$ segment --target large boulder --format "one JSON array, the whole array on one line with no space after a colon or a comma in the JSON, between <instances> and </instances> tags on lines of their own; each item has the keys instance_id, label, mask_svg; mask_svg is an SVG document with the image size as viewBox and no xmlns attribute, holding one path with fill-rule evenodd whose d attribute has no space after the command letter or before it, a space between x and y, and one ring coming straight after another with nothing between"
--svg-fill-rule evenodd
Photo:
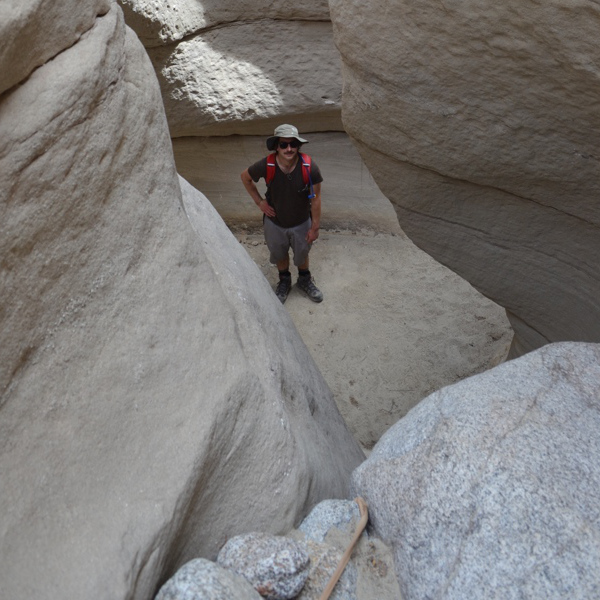
<instances>
[{"instance_id":1,"label":"large boulder","mask_svg":"<svg viewBox=\"0 0 600 600\"><path fill-rule=\"evenodd\" d=\"M566 598L596 598L600 596L600 519L597 500L600 495L600 344L560 343L553 344L430 395L384 435L368 458L353 474L352 493L362 495L368 503L373 530L394 547L395 564L403 599Z\"/></svg>"},{"instance_id":2,"label":"large boulder","mask_svg":"<svg viewBox=\"0 0 600 600\"><path fill-rule=\"evenodd\" d=\"M600 163L600 115L596 100L600 92L600 81L593 66L600 61L600 48L596 42L600 19L600 10L595 3L558 0L542 4L531 1L440 3L330 0L335 39L344 63L343 121L382 191L395 205L402 228L416 244L469 281L484 294L506 308L515 332L512 353L513 357L549 342L567 340L600 341L600 243Z\"/></svg>"},{"instance_id":3,"label":"large boulder","mask_svg":"<svg viewBox=\"0 0 600 600\"><path fill-rule=\"evenodd\" d=\"M177 176L159 87L144 48L124 23L121 10L114 4L75 41L66 38L62 50L0 97L0 294L3 300L0 312L0 577L3 598L149 598L178 567L197 555L212 559L229 536L252 530L286 532L323 498L345 495L349 474L363 457L334 405L333 398L287 314L256 267L205 198ZM41 21L38 36L55 40L54 20ZM97 5L91 0L78 5L86 14Z\"/></svg>"}]
</instances>

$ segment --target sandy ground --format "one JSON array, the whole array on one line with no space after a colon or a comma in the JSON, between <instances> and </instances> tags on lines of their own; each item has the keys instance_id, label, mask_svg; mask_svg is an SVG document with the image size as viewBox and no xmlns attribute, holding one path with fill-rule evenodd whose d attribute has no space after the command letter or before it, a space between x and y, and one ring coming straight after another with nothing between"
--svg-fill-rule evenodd
<instances>
[{"instance_id":1,"label":"sandy ground","mask_svg":"<svg viewBox=\"0 0 600 600\"><path fill-rule=\"evenodd\" d=\"M332 390L338 406L357 439L368 451L387 429L430 392L503 362L513 335L503 309L478 293L465 281L417 248L402 232L392 206L376 187L347 136L337 133L312 134L304 151L310 152L324 173L322 234L311 250L311 270L325 298L321 304L312 303L295 285L285 305L303 339ZM242 170L266 153L263 139L234 137L198 139L186 138L173 142L179 172L209 198L274 288L277 277L276 267L270 265L261 230L260 213L244 190L238 177Z\"/></svg>"}]
</instances>

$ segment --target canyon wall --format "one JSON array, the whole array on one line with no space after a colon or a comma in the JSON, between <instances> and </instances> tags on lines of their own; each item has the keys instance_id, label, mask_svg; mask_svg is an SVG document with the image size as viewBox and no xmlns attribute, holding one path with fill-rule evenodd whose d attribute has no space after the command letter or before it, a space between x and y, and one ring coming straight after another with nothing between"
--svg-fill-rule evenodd
<instances>
[{"instance_id":1,"label":"canyon wall","mask_svg":"<svg viewBox=\"0 0 600 600\"><path fill-rule=\"evenodd\" d=\"M538 2L516 0L500 3L466 1L447 3L330 0L335 39L343 60L343 122L382 191L394 203L402 228L417 245L470 282L485 295L505 307L515 332L511 356L516 356L549 342L565 340L600 341L600 243L600 123L597 31L600 26L600 7L590 0Z\"/></svg>"}]
</instances>

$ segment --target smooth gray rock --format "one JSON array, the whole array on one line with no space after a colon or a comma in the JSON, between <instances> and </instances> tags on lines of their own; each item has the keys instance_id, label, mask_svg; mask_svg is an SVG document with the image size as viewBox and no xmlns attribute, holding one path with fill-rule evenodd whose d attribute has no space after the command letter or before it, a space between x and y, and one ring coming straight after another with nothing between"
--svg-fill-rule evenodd
<instances>
[{"instance_id":1,"label":"smooth gray rock","mask_svg":"<svg viewBox=\"0 0 600 600\"><path fill-rule=\"evenodd\" d=\"M110 598L146 599L187 560L199 557L213 558L227 538L249 530L288 531L321 499L346 496L350 472L364 458L335 406L332 395L290 319L262 275L204 196L177 176L160 92L149 57L113 2L109 11L95 19L77 42L68 35L56 55L0 96L0 399L0 579L3 599ZM60 31L36 14L37 35L57 41ZM77 9L88 15L98 8L96 0L85 0Z\"/></svg>"},{"instance_id":2,"label":"smooth gray rock","mask_svg":"<svg viewBox=\"0 0 600 600\"><path fill-rule=\"evenodd\" d=\"M299 594L308 576L310 564L310 559L305 545L289 538L261 533L249 533L231 538L220 551L217 558L217 564L230 569L246 579L261 595L269 600L290 600Z\"/></svg>"},{"instance_id":3,"label":"smooth gray rock","mask_svg":"<svg viewBox=\"0 0 600 600\"><path fill-rule=\"evenodd\" d=\"M404 600L431 598L594 598L600 595L600 503L600 344L562 343L550 345L430 395L384 435L366 462L353 473L351 490L367 499L374 531L393 546L397 573Z\"/></svg>"},{"instance_id":4,"label":"smooth gray rock","mask_svg":"<svg viewBox=\"0 0 600 600\"><path fill-rule=\"evenodd\" d=\"M559 0L543 4L513 0L503 2L466 0L449 4L378 0L365 3L330 0L335 39L343 61L344 92L342 100L343 122L377 183L396 208L401 227L415 244L464 278L485 295L506 308L515 333L511 356L516 356L549 342L573 340L600 342L600 201L600 111L597 107L600 83L595 65L600 64L600 46L595 42L600 25L600 8L596 2Z\"/></svg>"},{"instance_id":5,"label":"smooth gray rock","mask_svg":"<svg viewBox=\"0 0 600 600\"><path fill-rule=\"evenodd\" d=\"M247 581L230 570L221 567L215 563L204 559L194 559L180 568L175 575L164 584L154 600L261 600L261 597Z\"/></svg>"},{"instance_id":6,"label":"smooth gray rock","mask_svg":"<svg viewBox=\"0 0 600 600\"><path fill-rule=\"evenodd\" d=\"M0 94L21 82L37 68L62 51L75 43L94 26L97 17L106 14L110 8L113 0L62 0L58 2L48 2L44 0L5 0L0 3L0 77Z\"/></svg>"}]
</instances>

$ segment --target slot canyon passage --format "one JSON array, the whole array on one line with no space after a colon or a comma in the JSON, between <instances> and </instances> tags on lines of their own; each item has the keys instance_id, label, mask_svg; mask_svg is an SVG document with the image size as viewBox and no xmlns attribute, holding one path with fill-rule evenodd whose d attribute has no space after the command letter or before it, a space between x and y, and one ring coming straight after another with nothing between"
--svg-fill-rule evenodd
<instances>
[{"instance_id":1,"label":"slot canyon passage","mask_svg":"<svg viewBox=\"0 0 600 600\"><path fill-rule=\"evenodd\" d=\"M148 600L189 560L215 561L228 541L242 533L295 534L330 500L345 510L358 496L368 504L370 524L362 550L379 541L388 545L387 572L405 600L507 597L597 599L600 552L598 501L600 486L600 285L599 272L600 183L598 43L600 7L597 2L428 3L373 1L122 0L0 1L0 332L0 597L12 600L101 599ZM281 123L295 124L323 174L321 235L311 251L311 269L325 301L315 305L294 287L284 306L273 293L276 275L263 240L260 212L240 182L240 173L267 153L265 141ZM354 567L382 579L370 553L358 549ZM400 594L367 593L357 577L355 600L383 600ZM298 600L315 600L313 580ZM345 550L335 544L324 551L330 557Z\"/></svg>"},{"instance_id":2,"label":"slot canyon passage","mask_svg":"<svg viewBox=\"0 0 600 600\"><path fill-rule=\"evenodd\" d=\"M370 450L383 433L419 401L437 389L502 363L508 352L513 334L504 309L478 293L470 284L417 248L402 231L392 205L377 187L348 136L342 132L307 133L309 143L304 150L316 159L323 173L322 196L323 207L321 233L311 252L311 270L326 299L320 304L313 304L295 287L284 305L333 393L340 412L364 450ZM271 265L262 232L262 215L242 186L239 175L250 164L266 154L265 136L233 136L219 137L185 137L172 139L178 172L208 198L273 287L277 284L277 268Z\"/></svg>"}]
</instances>

